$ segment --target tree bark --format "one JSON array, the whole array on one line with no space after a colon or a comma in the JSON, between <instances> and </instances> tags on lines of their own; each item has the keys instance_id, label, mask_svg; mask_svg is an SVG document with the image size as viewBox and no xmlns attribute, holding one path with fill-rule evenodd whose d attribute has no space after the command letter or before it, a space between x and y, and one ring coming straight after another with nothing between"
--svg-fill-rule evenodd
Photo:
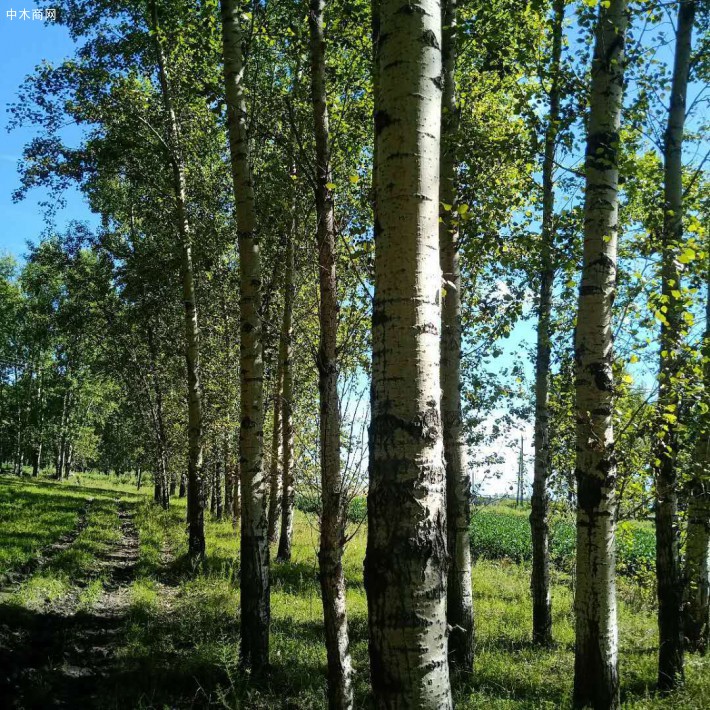
<instances>
[{"instance_id":1,"label":"tree bark","mask_svg":"<svg viewBox=\"0 0 710 710\"><path fill-rule=\"evenodd\" d=\"M555 271L553 255L555 237L554 210L554 160L560 110L560 66L562 46L562 35L566 0L554 0L552 27L552 50L550 60L549 112L545 135L544 156L542 170L543 191L542 200L541 267L538 314L535 390L534 472L530 519L532 544L532 566L531 585L533 608L533 643L546 646L552 644L552 620L550 586L549 534L549 496L547 488L549 473L549 416L548 393L550 372L552 291Z\"/></svg>"},{"instance_id":2,"label":"tree bark","mask_svg":"<svg viewBox=\"0 0 710 710\"><path fill-rule=\"evenodd\" d=\"M291 557L291 547L293 528L294 500L294 477L293 473L294 435L292 414L293 402L293 363L292 317L295 296L294 281L294 240L296 236L296 199L294 190L294 197L291 234L287 235L284 293L284 308L279 347L279 360L282 371L282 390L281 413L282 442L281 523L277 556L280 561L289 561Z\"/></svg>"},{"instance_id":3,"label":"tree bark","mask_svg":"<svg viewBox=\"0 0 710 710\"><path fill-rule=\"evenodd\" d=\"M422 0L414 7L400 0L383 0L379 4L379 28L375 27L376 58L375 133L377 159L375 183L375 289L372 338L372 410L370 432L370 483L368 495L368 537L365 564L365 584L368 601L369 647L373 693L376 707L452 708L447 652L446 602L447 586L447 535L440 378L441 275L438 238L442 75L441 48L441 6L439 0Z\"/></svg>"},{"instance_id":4,"label":"tree bark","mask_svg":"<svg viewBox=\"0 0 710 710\"><path fill-rule=\"evenodd\" d=\"M203 452L203 420L201 391L199 375L200 371L199 329L192 258L192 235L187 213L187 193L184 163L179 129L171 92L165 55L162 42L155 0L151 0L151 9L163 103L167 121L175 197L175 216L181 244L181 273L185 331L185 347L188 393L188 461L187 494L188 549L190 557L196 560L204 558L205 550L203 495L204 477ZM166 477L163 483L166 497L168 481Z\"/></svg>"},{"instance_id":5,"label":"tree bark","mask_svg":"<svg viewBox=\"0 0 710 710\"><path fill-rule=\"evenodd\" d=\"M62 402L62 412L60 422L60 429L55 468L55 480L61 480L64 467L64 463L66 440L67 414L69 405L70 390L68 386L64 394Z\"/></svg>"},{"instance_id":6,"label":"tree bark","mask_svg":"<svg viewBox=\"0 0 710 710\"><path fill-rule=\"evenodd\" d=\"M235 478L231 460L231 453L229 443L229 434L228 431L223 434L222 451L222 458L225 481L224 507L226 516L232 521L234 518L234 503L233 499L234 493ZM228 425L227 429L229 429L229 420Z\"/></svg>"},{"instance_id":7,"label":"tree bark","mask_svg":"<svg viewBox=\"0 0 710 710\"><path fill-rule=\"evenodd\" d=\"M681 291L681 275L676 262L683 236L682 215L683 208L682 151L686 98L690 61L692 31L696 2L682 0L679 5L674 64L668 121L664 139L664 214L662 240L661 288L663 304L667 309L661 325L659 364L659 392L657 405L658 433L655 461L656 489L656 559L658 607L659 645L658 688L664 691L673 689L682 681L684 673L683 664L683 582L681 573L678 510L677 429L676 424L680 402L679 381L681 348L684 328L682 315L684 309Z\"/></svg>"},{"instance_id":8,"label":"tree bark","mask_svg":"<svg viewBox=\"0 0 710 710\"><path fill-rule=\"evenodd\" d=\"M471 483L468 471L462 425L460 362L461 356L461 282L458 247L458 229L456 173L456 147L458 139L458 111L455 82L457 9L456 0L442 0L443 11L442 46L443 79L440 184L440 214L439 233L440 257L443 280L442 296L441 377L442 396L441 403L446 477L449 566L447 596L447 616L450 633L448 641L449 663L470 673L473 668L473 615L470 542L469 534Z\"/></svg>"},{"instance_id":9,"label":"tree bark","mask_svg":"<svg viewBox=\"0 0 710 710\"><path fill-rule=\"evenodd\" d=\"M240 352L241 414L240 421L239 454L242 497L241 536L241 637L242 663L257 672L267 668L269 661L269 641L270 609L267 485L263 464L263 391L262 328L259 310L261 303L261 269L254 203L254 194L249 156L246 103L243 84L244 72L241 38L239 28L239 6L235 0L221 0L222 31L228 131L239 244L240 274L240 309L241 329Z\"/></svg>"},{"instance_id":10,"label":"tree bark","mask_svg":"<svg viewBox=\"0 0 710 710\"><path fill-rule=\"evenodd\" d=\"M575 668L573 701L576 707L614 708L619 706L618 655L615 572L616 463L614 449L613 412L614 407L612 306L615 295L618 227L618 154L624 71L624 45L627 20L626 0L611 0L599 6L591 79L590 109L587 130L583 268L579 296L575 346L576 392L577 564L575 606L576 627Z\"/></svg>"},{"instance_id":11,"label":"tree bark","mask_svg":"<svg viewBox=\"0 0 710 710\"><path fill-rule=\"evenodd\" d=\"M37 399L37 430L35 434L35 441L33 457L33 477L38 477L41 469L42 461L43 442L44 432L44 420L45 416L43 400L43 372L40 366L39 375L39 379Z\"/></svg>"},{"instance_id":12,"label":"tree bark","mask_svg":"<svg viewBox=\"0 0 710 710\"><path fill-rule=\"evenodd\" d=\"M710 409L706 409L700 416L699 433L694 451L693 476L690 486L686 548L686 571L687 587L685 629L689 649L704 654L710 647ZM702 350L703 362L703 388L706 407L710 396L710 252L707 257L708 263L706 305L706 327Z\"/></svg>"},{"instance_id":13,"label":"tree bark","mask_svg":"<svg viewBox=\"0 0 710 710\"><path fill-rule=\"evenodd\" d=\"M170 495L168 477L169 466L168 461L167 435L164 420L163 394L158 375L158 356L152 327L148 322L147 329L147 338L151 362L151 378L155 399L154 415L155 421L157 454L158 458L158 474L159 480L156 485L155 502L167 510L170 502Z\"/></svg>"},{"instance_id":14,"label":"tree bark","mask_svg":"<svg viewBox=\"0 0 710 710\"><path fill-rule=\"evenodd\" d=\"M352 678L352 664L350 655L342 557L345 537L344 495L340 459L340 417L337 384L338 371L337 354L338 315L334 197L330 185L333 179L331 166L329 126L327 100L324 23L325 0L310 0L309 26L310 38L311 88L316 152L315 171L315 193L317 228L319 287L320 292L318 369L320 414L320 455L322 506L320 534L319 567L328 663L328 689L329 707L333 710L353 707Z\"/></svg>"},{"instance_id":15,"label":"tree bark","mask_svg":"<svg viewBox=\"0 0 710 710\"><path fill-rule=\"evenodd\" d=\"M273 418L270 471L269 478L269 502L268 525L268 537L270 544L277 540L277 525L280 511L281 495L281 483L280 470L282 437L281 432L281 416L282 376L281 362L279 358L274 386L273 399Z\"/></svg>"}]
</instances>

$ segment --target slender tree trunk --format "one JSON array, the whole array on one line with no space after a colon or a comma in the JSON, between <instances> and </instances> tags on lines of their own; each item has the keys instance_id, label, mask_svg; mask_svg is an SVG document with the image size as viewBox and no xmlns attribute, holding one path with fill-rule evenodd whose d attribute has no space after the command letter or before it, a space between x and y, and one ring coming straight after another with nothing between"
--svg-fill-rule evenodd
<instances>
[{"instance_id":1,"label":"slender tree trunk","mask_svg":"<svg viewBox=\"0 0 710 710\"><path fill-rule=\"evenodd\" d=\"M225 514L229 519L233 520L234 510L234 492L235 478L231 458L231 453L229 439L229 418L228 420L227 431L224 435L222 446L222 455L225 483L225 487L224 504Z\"/></svg>"},{"instance_id":2,"label":"slender tree trunk","mask_svg":"<svg viewBox=\"0 0 710 710\"><path fill-rule=\"evenodd\" d=\"M74 447L71 442L66 445L67 450L64 457L64 469L63 476L65 479L69 479L72 469L73 458L74 452Z\"/></svg>"},{"instance_id":3,"label":"slender tree trunk","mask_svg":"<svg viewBox=\"0 0 710 710\"><path fill-rule=\"evenodd\" d=\"M181 271L186 343L185 348L188 382L188 465L187 488L187 518L190 556L194 559L203 559L205 551L203 498L202 491L204 483L203 450L203 421L201 392L199 376L200 366L199 341L200 335L197 310L192 259L192 240L186 205L187 201L185 173L179 130L171 93L165 55L163 48L155 0L150 0L163 103L167 119L176 207L176 221L181 243Z\"/></svg>"},{"instance_id":4,"label":"slender tree trunk","mask_svg":"<svg viewBox=\"0 0 710 710\"><path fill-rule=\"evenodd\" d=\"M44 431L43 376L43 372L40 366L37 399L37 430L35 433L35 439L33 461L33 477L38 477L41 469Z\"/></svg>"},{"instance_id":5,"label":"slender tree trunk","mask_svg":"<svg viewBox=\"0 0 710 710\"><path fill-rule=\"evenodd\" d=\"M240 494L241 490L241 481L239 464L237 461L234 473L233 511L233 521L235 525L241 521L241 498Z\"/></svg>"},{"instance_id":6,"label":"slender tree trunk","mask_svg":"<svg viewBox=\"0 0 710 710\"><path fill-rule=\"evenodd\" d=\"M254 204L254 195L249 157L246 104L243 85L244 71L239 21L240 9L236 0L221 0L222 31L230 154L238 230L240 269L240 310L241 326L240 359L241 395L240 450L240 471L243 497L241 535L241 618L242 662L258 672L268 666L270 610L268 523L267 508L267 483L263 467L263 394L262 327L258 309L261 304L261 270Z\"/></svg>"},{"instance_id":7,"label":"slender tree trunk","mask_svg":"<svg viewBox=\"0 0 710 710\"><path fill-rule=\"evenodd\" d=\"M216 492L218 476L217 478L218 471L216 461L213 465L209 466L211 473L209 477L210 483L210 513L214 516L216 515L217 499L217 494Z\"/></svg>"},{"instance_id":8,"label":"slender tree trunk","mask_svg":"<svg viewBox=\"0 0 710 710\"><path fill-rule=\"evenodd\" d=\"M710 647L710 413L707 409L700 416L699 430L694 453L693 477L690 486L686 548L686 569L687 589L685 627L689 650L705 653ZM708 249L708 270L706 282L706 327L702 350L703 360L703 390L705 394L705 404L710 398L710 249Z\"/></svg>"},{"instance_id":9,"label":"slender tree trunk","mask_svg":"<svg viewBox=\"0 0 710 710\"><path fill-rule=\"evenodd\" d=\"M616 614L615 559L616 475L613 423L614 405L612 307L615 294L618 227L618 158L624 72L624 44L627 21L626 0L611 0L600 5L595 40L587 134L583 269L579 297L575 342L576 390L577 561L575 606L576 628L574 703L576 707L614 708L619 706L618 655L618 634Z\"/></svg>"},{"instance_id":10,"label":"slender tree trunk","mask_svg":"<svg viewBox=\"0 0 710 710\"><path fill-rule=\"evenodd\" d=\"M458 110L455 84L457 16L456 0L442 0L443 11L442 50L443 72L440 205L439 237L441 266L443 277L442 300L441 363L441 401L446 478L449 566L447 597L447 616L450 633L448 642L450 665L469 672L473 669L473 615L469 527L471 487L462 428L460 361L461 357L461 282L458 247L458 227L456 175L456 148L458 140Z\"/></svg>"},{"instance_id":11,"label":"slender tree trunk","mask_svg":"<svg viewBox=\"0 0 710 710\"><path fill-rule=\"evenodd\" d=\"M375 185L375 288L372 341L372 416L370 430L370 483L368 497L368 537L365 564L365 584L368 600L369 642L372 684L376 707L437 709L452 708L447 652L446 600L447 590L447 535L440 378L441 275L438 240L442 74L441 47L442 15L439 0L423 0L414 8L401 0L382 0L379 4L379 28L375 25L376 62L375 131L377 158Z\"/></svg>"},{"instance_id":12,"label":"slender tree trunk","mask_svg":"<svg viewBox=\"0 0 710 710\"><path fill-rule=\"evenodd\" d=\"M532 543L532 566L531 585L533 608L533 643L549 646L552 642L552 621L550 587L549 534L549 499L547 484L549 473L549 416L548 393L550 372L552 291L555 271L553 257L555 235L554 212L554 160L560 110L560 65L566 0L554 0L552 27L552 51L550 62L549 112L545 135L544 159L542 169L543 190L541 248L541 266L538 314L535 392L534 472L530 519Z\"/></svg>"},{"instance_id":13,"label":"slender tree trunk","mask_svg":"<svg viewBox=\"0 0 710 710\"><path fill-rule=\"evenodd\" d=\"M216 497L216 514L217 520L222 520L224 511L223 494L222 490L223 486L223 470L222 463L218 457L216 465L215 493Z\"/></svg>"},{"instance_id":14,"label":"slender tree trunk","mask_svg":"<svg viewBox=\"0 0 710 710\"><path fill-rule=\"evenodd\" d=\"M57 447L57 453L55 465L55 479L61 481L64 464L64 460L66 433L66 426L68 406L68 400L70 391L68 386L64 394L62 402L62 412L60 422L59 437Z\"/></svg>"},{"instance_id":15,"label":"slender tree trunk","mask_svg":"<svg viewBox=\"0 0 710 710\"><path fill-rule=\"evenodd\" d=\"M165 509L168 509L171 491L169 489L169 470L167 440L167 435L164 418L163 395L158 375L158 358L153 329L149 322L146 329L148 346L151 360L151 378L155 399L154 415L156 431L156 441L158 460L158 473L160 480L155 493L155 502Z\"/></svg>"},{"instance_id":16,"label":"slender tree trunk","mask_svg":"<svg viewBox=\"0 0 710 710\"><path fill-rule=\"evenodd\" d=\"M677 429L676 423L680 401L680 357L684 328L682 315L684 309L681 291L681 275L676 262L683 236L682 217L683 208L682 151L687 87L690 62L691 40L696 1L681 0L679 7L674 65L668 121L664 139L664 214L661 275L663 304L667 307L661 326L659 365L659 393L657 405L659 433L656 456L656 528L659 647L658 688L665 691L675 688L683 680L683 582L681 573L678 510Z\"/></svg>"},{"instance_id":17,"label":"slender tree trunk","mask_svg":"<svg viewBox=\"0 0 710 710\"><path fill-rule=\"evenodd\" d=\"M345 536L344 495L340 459L340 417L337 384L338 371L337 364L338 299L337 295L334 199L332 190L329 186L332 181L326 76L324 21L325 0L310 0L309 27L310 35L311 86L316 154L315 197L316 205L320 299L319 320L319 348L317 358L320 411L320 454L322 505L319 558L320 582L323 606L328 664L328 688L329 706L332 710L352 707L352 663L350 657L342 555Z\"/></svg>"},{"instance_id":18,"label":"slender tree trunk","mask_svg":"<svg viewBox=\"0 0 710 710\"><path fill-rule=\"evenodd\" d=\"M281 433L281 404L282 376L281 363L279 359L274 386L273 401L273 418L270 471L269 478L269 501L268 538L270 543L276 542L277 536L277 525L280 512L281 494L281 484L280 469L281 455L280 451L282 438Z\"/></svg>"},{"instance_id":19,"label":"slender tree trunk","mask_svg":"<svg viewBox=\"0 0 710 710\"><path fill-rule=\"evenodd\" d=\"M293 528L294 502L294 483L293 468L294 446L294 433L292 416L293 396L293 362L292 318L295 295L294 282L294 242L296 235L296 198L294 185L294 196L291 233L287 236L284 293L284 308L279 348L279 359L283 373L282 386L281 419L282 438L281 449L282 454L281 521L277 559L284 561L290 560Z\"/></svg>"}]
</instances>

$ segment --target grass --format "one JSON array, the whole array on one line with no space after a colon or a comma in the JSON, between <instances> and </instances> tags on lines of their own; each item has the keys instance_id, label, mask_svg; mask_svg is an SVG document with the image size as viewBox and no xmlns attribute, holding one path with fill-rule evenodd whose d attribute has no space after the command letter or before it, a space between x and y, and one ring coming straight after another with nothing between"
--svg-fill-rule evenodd
<instances>
[{"instance_id":1,"label":"grass","mask_svg":"<svg viewBox=\"0 0 710 710\"><path fill-rule=\"evenodd\" d=\"M106 707L154 707L321 708L326 707L325 657L316 558L317 533L310 518L301 512L296 513L292 562L272 564L271 674L258 680L239 670L239 642L238 535L230 523L207 519L206 530L208 556L204 569L192 571L185 562L186 543L183 501L176 501L170 511L158 511L148 499L125 486L87 477L82 482L97 500L115 501L116 495L135 511L134 522L140 534L140 556L129 591L128 611L122 625L117 652L120 673L105 680ZM530 645L529 567L525 561L478 559L473 570L477 641L474 675L455 681L455 700L458 708L553 708L569 706L572 682L574 631L572 577L560 568L553 572L554 649L540 650ZM710 658L688 657L686 686L666 699L654 694L657 646L656 622L652 591L630 575L619 579L620 671L625 708L703 708L710 696ZM367 535L363 527L347 547L344 565L348 586L347 598L355 677L356 707L368 707L367 608L361 573ZM14 483L20 497L33 494L39 485ZM80 561L81 574L91 577L91 566ZM34 497L34 505L50 503L52 499ZM107 542L99 536L96 545Z\"/></svg>"},{"instance_id":2,"label":"grass","mask_svg":"<svg viewBox=\"0 0 710 710\"><path fill-rule=\"evenodd\" d=\"M87 492L83 490L66 489L47 483L40 485L2 476L0 480L0 521L2 521L2 543L0 547L0 578L17 571L32 561L36 561L43 550L74 529L88 497Z\"/></svg>"}]
</instances>

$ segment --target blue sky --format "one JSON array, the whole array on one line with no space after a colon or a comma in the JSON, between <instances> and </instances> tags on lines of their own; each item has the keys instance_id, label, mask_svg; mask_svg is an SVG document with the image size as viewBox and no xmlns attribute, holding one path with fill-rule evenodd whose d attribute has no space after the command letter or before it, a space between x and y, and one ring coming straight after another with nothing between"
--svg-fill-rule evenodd
<instances>
[{"instance_id":1,"label":"blue sky","mask_svg":"<svg viewBox=\"0 0 710 710\"><path fill-rule=\"evenodd\" d=\"M74 46L65 27L30 19L20 20L19 16L23 8L27 10L31 19L33 10L39 9L37 5L22 1L2 0L0 7L0 101L3 110L0 116L0 213L2 217L0 224L0 252L10 253L20 258L25 251L27 240L36 240L46 226L42 210L38 203L42 200L42 191L34 190L21 202L15 204L12 200L12 193L19 186L18 161L22 155L23 145L36 134L32 129L15 130L8 134L8 120L7 105L15 101L18 89L26 77L42 59L56 63L73 53ZM71 190L66 195L66 208L58 212L55 219L56 228L61 229L69 220L94 220L88 208L77 191ZM9 10L17 11L18 17L12 20L6 15ZM69 127L66 134L71 138L73 133L78 135L78 130Z\"/></svg>"}]
</instances>

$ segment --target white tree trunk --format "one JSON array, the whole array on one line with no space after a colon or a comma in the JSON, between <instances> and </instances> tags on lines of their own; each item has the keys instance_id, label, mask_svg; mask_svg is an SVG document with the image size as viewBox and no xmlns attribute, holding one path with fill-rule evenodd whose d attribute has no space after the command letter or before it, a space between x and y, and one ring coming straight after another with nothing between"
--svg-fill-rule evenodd
<instances>
[{"instance_id":1,"label":"white tree trunk","mask_svg":"<svg viewBox=\"0 0 710 710\"><path fill-rule=\"evenodd\" d=\"M574 702L577 707L611 708L619 705L618 662L618 636L616 606L615 568L616 465L614 449L613 410L614 406L612 308L616 287L618 220L618 156L624 68L624 45L627 14L626 0L610 0L610 4L600 3L593 60L586 154L586 174L583 266L575 340L577 448L577 568L575 605L576 627Z\"/></svg>"},{"instance_id":2,"label":"white tree trunk","mask_svg":"<svg viewBox=\"0 0 710 710\"><path fill-rule=\"evenodd\" d=\"M184 163L178 122L173 103L164 50L160 30L156 2L152 0L151 5L152 19L158 58L160 82L164 107L167 117L167 127L170 147L176 205L176 220L181 242L181 270L186 340L186 359L188 383L188 470L187 515L190 556L196 559L204 556L205 550L203 496L204 478L203 455L203 420L201 390L199 377L200 365L199 341L200 335L197 311L192 258L192 235L187 213L187 192ZM163 505L167 508L168 487L167 470L161 470Z\"/></svg>"},{"instance_id":3,"label":"white tree trunk","mask_svg":"<svg viewBox=\"0 0 710 710\"><path fill-rule=\"evenodd\" d=\"M269 660L270 601L267 496L267 482L263 465L263 359L262 326L259 311L261 304L261 270L248 142L246 104L243 85L244 73L241 38L239 24L240 9L236 0L221 0L222 31L229 142L238 232L240 268L240 404L239 457L241 484L241 565L240 569L242 662L258 672L267 668Z\"/></svg>"},{"instance_id":4,"label":"white tree trunk","mask_svg":"<svg viewBox=\"0 0 710 710\"><path fill-rule=\"evenodd\" d=\"M439 0L420 0L416 5L400 0L381 0L379 8L379 34L375 37L377 69L375 104L376 161L374 230L376 245L372 346L372 421L370 431L370 485L368 497L368 536L365 571L369 618L369 645L373 691L376 707L440 709L452 708L447 653L446 603L447 571L446 520L440 375L441 275L438 238L441 101L441 8Z\"/></svg>"}]
</instances>

